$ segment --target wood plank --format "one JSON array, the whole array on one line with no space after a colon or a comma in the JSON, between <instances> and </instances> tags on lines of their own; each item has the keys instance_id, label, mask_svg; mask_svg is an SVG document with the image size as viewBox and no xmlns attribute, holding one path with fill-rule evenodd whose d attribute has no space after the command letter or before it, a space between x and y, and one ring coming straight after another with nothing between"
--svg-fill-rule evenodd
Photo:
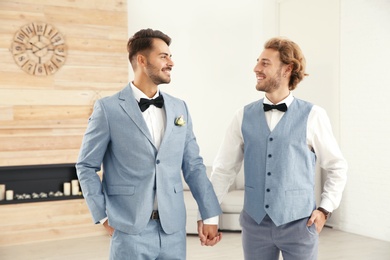
<instances>
[{"instance_id":1,"label":"wood plank","mask_svg":"<svg viewBox=\"0 0 390 260\"><path fill-rule=\"evenodd\" d=\"M127 77L127 73L129 68L129 63L127 54L123 51L120 53L112 53L114 52L106 53L100 52L96 51L96 52L90 49L87 51L79 51L74 49L70 51L70 52L67 58L65 66L74 67L88 66L89 67L101 67L113 69L111 68L115 67L120 68L122 72L124 77ZM125 48L126 43L124 42L122 48Z\"/></svg>"},{"instance_id":2,"label":"wood plank","mask_svg":"<svg viewBox=\"0 0 390 260\"><path fill-rule=\"evenodd\" d=\"M127 53L126 45L127 43L127 39L121 40L123 39L119 39L99 38L90 38L87 36L83 37L83 38L71 35L64 35L66 42L69 51L76 50L74 51L95 52L101 52L106 54L111 53L116 53L120 54L123 53L125 57Z\"/></svg>"},{"instance_id":3,"label":"wood plank","mask_svg":"<svg viewBox=\"0 0 390 260\"><path fill-rule=\"evenodd\" d=\"M84 199L77 199L75 200L67 200L47 202L42 202L4 205L0 205L0 230L2 230L2 235L0 238L0 245L7 245L20 244L38 241L47 241L61 239L81 237L93 235L105 235L105 230L99 225L94 225Z\"/></svg>"},{"instance_id":4,"label":"wood plank","mask_svg":"<svg viewBox=\"0 0 390 260\"><path fill-rule=\"evenodd\" d=\"M18 121L21 120L55 120L60 118L63 119L78 119L82 118L84 119L88 118L91 113L93 109L91 105L82 106L58 105L48 105L46 106L41 105L37 106L13 106L13 119Z\"/></svg>"},{"instance_id":5,"label":"wood plank","mask_svg":"<svg viewBox=\"0 0 390 260\"><path fill-rule=\"evenodd\" d=\"M8 64L8 71L0 71L1 85L0 83L0 91L2 91L1 89L8 88L13 91L15 96L20 93L20 89L27 88L40 88L45 89L54 87L54 76L42 77L35 77L25 72L13 62L13 63ZM3 93L0 92L0 101L2 98ZM3 106L5 104L1 102L0 102Z\"/></svg>"},{"instance_id":6,"label":"wood plank","mask_svg":"<svg viewBox=\"0 0 390 260\"><path fill-rule=\"evenodd\" d=\"M4 106L15 105L17 106L22 105L67 105L71 106L78 105L92 105L98 99L102 97L112 95L118 91L99 91L77 90L55 90L51 89L47 90L39 89L32 90L28 89L0 89L0 103ZM43 97L51 97L49 98L41 98Z\"/></svg>"},{"instance_id":7,"label":"wood plank","mask_svg":"<svg viewBox=\"0 0 390 260\"><path fill-rule=\"evenodd\" d=\"M13 120L13 107L11 106L0 106L0 121L6 121Z\"/></svg>"},{"instance_id":8,"label":"wood plank","mask_svg":"<svg viewBox=\"0 0 390 260\"><path fill-rule=\"evenodd\" d=\"M45 222L49 226L56 222L60 222L63 225L70 225L64 221L73 216L72 223L77 224L85 223L84 219L88 219L88 224L93 224L91 217L89 216L89 212L83 199L76 199L74 200L63 200L47 202L24 203L1 205L1 209L2 223L0 227L2 231L21 231L24 229L28 229L32 230L41 228ZM29 211L28 221L26 221L26 216L19 213L25 211ZM15 227L9 225L8 222L14 222ZM73 207L65 207L71 203ZM35 225L31 223L35 221ZM50 212L50 215L46 214Z\"/></svg>"},{"instance_id":9,"label":"wood plank","mask_svg":"<svg viewBox=\"0 0 390 260\"><path fill-rule=\"evenodd\" d=\"M127 17L124 12L120 11L101 10L95 9L86 9L78 8L77 5L70 7L60 7L52 5L47 5L44 10L45 18L49 21L54 21L58 24L62 23L67 24L90 24L111 26L120 27L127 27Z\"/></svg>"},{"instance_id":10,"label":"wood plank","mask_svg":"<svg viewBox=\"0 0 390 260\"><path fill-rule=\"evenodd\" d=\"M43 14L43 12L45 5L42 4L44 3L37 4L36 1L26 0L15 1L11 0L2 0L0 6L0 10L13 11L19 13L25 12L26 10L33 13L34 9L36 13ZM23 16L19 18L24 18Z\"/></svg>"},{"instance_id":11,"label":"wood plank","mask_svg":"<svg viewBox=\"0 0 390 260\"><path fill-rule=\"evenodd\" d=\"M69 81L66 79L61 80L56 80L55 84L55 88L58 90L67 90L74 89L83 90L98 91L98 93L102 93L99 91L109 91L106 93L114 93L119 91L125 87L127 86L128 82L129 81L125 78L119 82L75 82Z\"/></svg>"},{"instance_id":12,"label":"wood plank","mask_svg":"<svg viewBox=\"0 0 390 260\"><path fill-rule=\"evenodd\" d=\"M0 54L2 58L1 60L1 64L6 64L9 66L3 66L2 68L2 72L6 72L8 71L12 72L19 71L20 69L15 62L12 54L10 50L12 42L12 39L10 42L10 39L4 40L2 41L1 36L0 35L0 42L8 42L7 43L7 45L3 47L5 48L0 48Z\"/></svg>"},{"instance_id":13,"label":"wood plank","mask_svg":"<svg viewBox=\"0 0 390 260\"><path fill-rule=\"evenodd\" d=\"M62 136L12 136L0 137L1 151L28 151L51 150L72 149L76 149L80 147L83 135L64 135Z\"/></svg>"},{"instance_id":14,"label":"wood plank","mask_svg":"<svg viewBox=\"0 0 390 260\"><path fill-rule=\"evenodd\" d=\"M39 2L35 0L19 0L16 2L13 0L1 0L0 9L4 9L13 10L21 12L21 11L26 10L26 7L32 10L36 10L40 12L44 11L41 8L45 6L70 7L77 7L77 8L90 10L91 9L114 11L125 12L127 7L126 1L120 0L115 0L105 1L101 0L97 1L86 0L68 1L57 1L53 2L52 0L39 0Z\"/></svg>"},{"instance_id":15,"label":"wood plank","mask_svg":"<svg viewBox=\"0 0 390 260\"><path fill-rule=\"evenodd\" d=\"M80 24L76 26L72 24L60 24L66 34L66 35L70 35L76 38L80 38L85 39L90 38L103 39L118 40L123 42L125 47L127 43L128 38L128 34L123 32L127 31L127 26L118 27L114 26L109 26L105 24L98 25L94 24ZM126 48L124 50L126 53Z\"/></svg>"},{"instance_id":16,"label":"wood plank","mask_svg":"<svg viewBox=\"0 0 390 260\"><path fill-rule=\"evenodd\" d=\"M23 92L27 89L35 90L39 89L44 90L48 89L65 90L98 90L105 91L103 90L111 91L112 94L120 90L128 83L127 68L124 66L117 71L113 72L106 67L81 69L76 67L70 68L66 66L58 71L56 76L41 77L37 78L26 73L14 64L10 64L10 67L14 67L14 71L10 72L0 71L1 84L0 85L0 90L5 89L4 91L12 90L17 94ZM69 76L74 72L79 73L85 72L86 74L78 77L74 76L72 80ZM95 81L94 73L104 73L100 77L99 75L100 81ZM2 95L6 93L0 93L0 100L2 99ZM24 102L24 106L30 104ZM60 73L62 69L64 73ZM5 103L1 103L2 105L6 105ZM74 81L78 79L80 81Z\"/></svg>"},{"instance_id":17,"label":"wood plank","mask_svg":"<svg viewBox=\"0 0 390 260\"><path fill-rule=\"evenodd\" d=\"M33 129L28 129L28 130L20 128L18 129L0 129L0 137L10 137L8 136L17 137L33 137L44 136L42 137L51 136L73 136L78 135L76 136L84 135L85 131L86 128L82 127L78 128L61 128L57 129L53 128L45 128L41 127L43 128Z\"/></svg>"},{"instance_id":18,"label":"wood plank","mask_svg":"<svg viewBox=\"0 0 390 260\"><path fill-rule=\"evenodd\" d=\"M7 166L30 165L58 164L65 163L76 163L79 151L79 148L75 149L66 149L48 150L26 151L0 151L0 166Z\"/></svg>"},{"instance_id":19,"label":"wood plank","mask_svg":"<svg viewBox=\"0 0 390 260\"><path fill-rule=\"evenodd\" d=\"M127 67L120 67L116 70L112 70L111 68L105 67L74 67L66 66L61 69L56 76L56 80L65 80L73 77L73 80L77 81L86 82L92 82L96 81L101 82L123 82L128 80L127 75L127 71L128 73Z\"/></svg>"},{"instance_id":20,"label":"wood plank","mask_svg":"<svg viewBox=\"0 0 390 260\"><path fill-rule=\"evenodd\" d=\"M24 130L33 129L47 128L62 129L83 128L87 126L87 122L88 122L87 118L83 119L69 119L63 120L65 119L47 120L33 120L13 121L15 120L9 121L2 121L0 124L0 129L5 129L9 130L18 129L26 129Z\"/></svg>"},{"instance_id":21,"label":"wood plank","mask_svg":"<svg viewBox=\"0 0 390 260\"><path fill-rule=\"evenodd\" d=\"M45 229L38 231L33 231L27 230L22 233L14 233L5 235L5 238L0 239L0 245L5 246L21 244L36 242L43 242L57 240L78 238L103 235L107 235L102 227L103 226L84 224L86 225L74 225L71 227L63 227L57 226L57 228Z\"/></svg>"}]
</instances>

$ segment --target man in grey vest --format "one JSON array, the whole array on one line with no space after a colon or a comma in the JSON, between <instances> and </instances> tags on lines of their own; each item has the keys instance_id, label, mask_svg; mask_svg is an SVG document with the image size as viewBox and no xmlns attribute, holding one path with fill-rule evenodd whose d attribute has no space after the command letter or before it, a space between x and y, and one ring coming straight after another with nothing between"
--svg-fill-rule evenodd
<instances>
[{"instance_id":1,"label":"man in grey vest","mask_svg":"<svg viewBox=\"0 0 390 260\"><path fill-rule=\"evenodd\" d=\"M237 111L227 132L214 163L211 179L220 203L244 162L245 186L244 208L240 216L240 223L242 227L242 240L245 259L254 259L277 260L281 251L284 260L306 260L317 259L318 245L318 236L331 212L339 206L346 181L347 164L333 135L329 119L324 109L294 97L291 92L305 76L305 59L298 45L286 38L273 38L266 43L254 69L257 81L256 90L265 92L265 97ZM314 191L316 162L327 173L320 202L317 208ZM216 219L209 219L204 223L215 223Z\"/></svg>"}]
</instances>

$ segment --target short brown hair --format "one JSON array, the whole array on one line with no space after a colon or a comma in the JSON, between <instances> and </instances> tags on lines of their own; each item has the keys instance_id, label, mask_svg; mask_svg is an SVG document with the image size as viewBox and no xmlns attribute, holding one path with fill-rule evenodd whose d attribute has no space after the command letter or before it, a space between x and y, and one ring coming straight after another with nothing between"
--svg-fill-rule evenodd
<instances>
[{"instance_id":1,"label":"short brown hair","mask_svg":"<svg viewBox=\"0 0 390 260\"><path fill-rule=\"evenodd\" d=\"M147 51L152 49L153 47L153 39L157 38L162 40L169 46L171 42L171 38L167 35L158 30L153 30L149 28L150 29L143 29L137 32L130 38L129 39L127 44L127 48L129 55L129 60L133 65L132 61L136 54L141 51Z\"/></svg>"},{"instance_id":2,"label":"short brown hair","mask_svg":"<svg viewBox=\"0 0 390 260\"><path fill-rule=\"evenodd\" d=\"M279 52L280 60L282 63L287 65L290 64L292 65L292 69L289 84L289 89L294 90L299 82L302 81L305 76L309 76L305 73L306 61L304 56L300 48L297 44L292 41L285 38L279 37L275 37L267 41L264 46L265 49L271 49L275 50Z\"/></svg>"}]
</instances>

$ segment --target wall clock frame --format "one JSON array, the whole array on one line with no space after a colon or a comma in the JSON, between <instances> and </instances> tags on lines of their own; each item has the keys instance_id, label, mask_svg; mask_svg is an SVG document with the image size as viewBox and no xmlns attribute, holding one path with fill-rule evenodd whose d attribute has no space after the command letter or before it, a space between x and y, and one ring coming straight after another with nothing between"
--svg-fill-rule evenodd
<instances>
[{"instance_id":1,"label":"wall clock frame","mask_svg":"<svg viewBox=\"0 0 390 260\"><path fill-rule=\"evenodd\" d=\"M24 71L31 75L40 76L46 76L51 75L57 72L59 68L63 66L66 60L67 50L64 37L54 26L43 22L34 22L23 26L15 33L11 49L16 64Z\"/></svg>"}]
</instances>

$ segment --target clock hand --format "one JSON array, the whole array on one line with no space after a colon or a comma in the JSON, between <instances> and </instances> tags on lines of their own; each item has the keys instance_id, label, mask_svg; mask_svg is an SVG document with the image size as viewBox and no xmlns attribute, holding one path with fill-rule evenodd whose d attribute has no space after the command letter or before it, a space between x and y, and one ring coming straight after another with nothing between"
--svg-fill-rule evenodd
<instances>
[{"instance_id":1,"label":"clock hand","mask_svg":"<svg viewBox=\"0 0 390 260\"><path fill-rule=\"evenodd\" d=\"M42 49L38 47L38 46L31 42L29 42L29 43L40 50Z\"/></svg>"},{"instance_id":2,"label":"clock hand","mask_svg":"<svg viewBox=\"0 0 390 260\"><path fill-rule=\"evenodd\" d=\"M34 54L39 51L46 48L47 47L51 45L51 43L50 43L46 45L41 48L38 47L34 45L34 46L38 48L38 50L34 51L33 54Z\"/></svg>"}]
</instances>

